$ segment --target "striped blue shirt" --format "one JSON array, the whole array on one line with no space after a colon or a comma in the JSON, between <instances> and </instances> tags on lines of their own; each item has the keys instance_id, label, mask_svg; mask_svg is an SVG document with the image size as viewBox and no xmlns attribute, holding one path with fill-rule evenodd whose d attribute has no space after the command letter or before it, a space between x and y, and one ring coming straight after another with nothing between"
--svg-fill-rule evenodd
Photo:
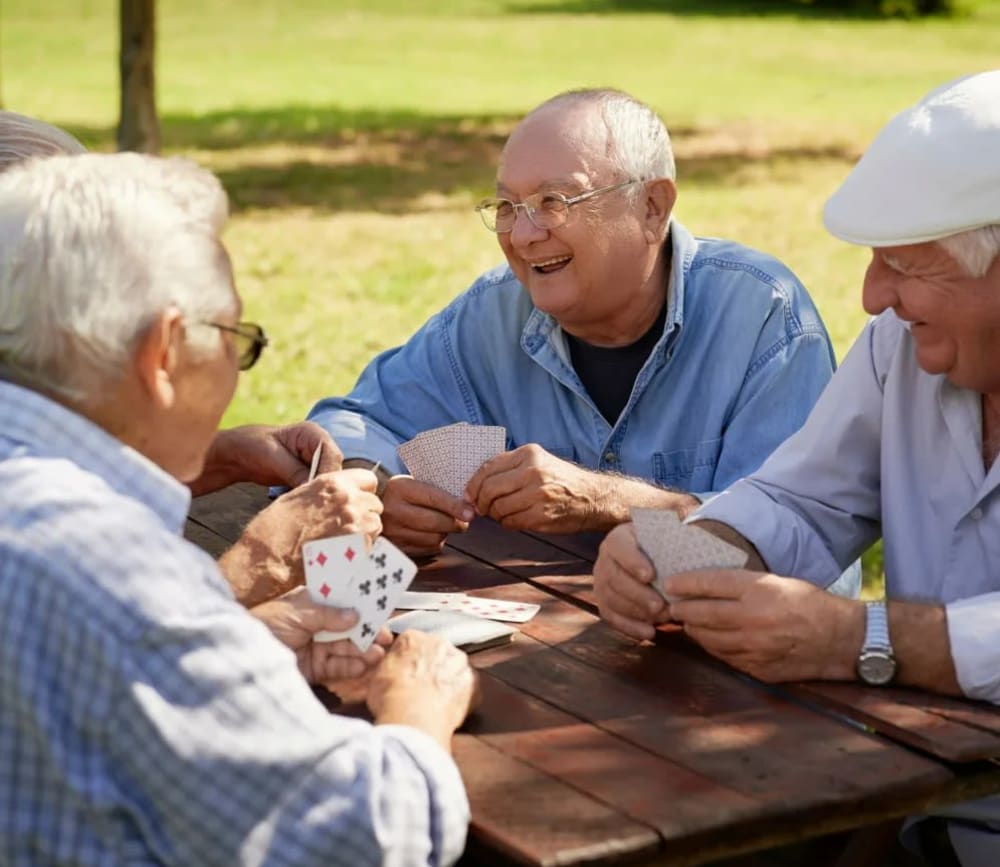
<instances>
[{"instance_id":1,"label":"striped blue shirt","mask_svg":"<svg viewBox=\"0 0 1000 867\"><path fill-rule=\"evenodd\" d=\"M410 727L378 726L326 713L299 674L292 654L238 605L212 559L179 537L188 506L188 490L137 453L78 415L31 391L0 382L0 863L7 865L346 865L436 865L454 862L463 849L468 819L468 802L455 764L433 739Z\"/></svg>"}]
</instances>

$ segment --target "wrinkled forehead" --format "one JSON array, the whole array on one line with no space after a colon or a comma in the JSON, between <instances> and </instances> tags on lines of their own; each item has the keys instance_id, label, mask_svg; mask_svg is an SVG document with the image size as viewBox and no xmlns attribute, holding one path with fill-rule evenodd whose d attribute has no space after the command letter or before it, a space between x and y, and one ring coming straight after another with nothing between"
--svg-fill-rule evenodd
<instances>
[{"instance_id":1,"label":"wrinkled forehead","mask_svg":"<svg viewBox=\"0 0 1000 867\"><path fill-rule=\"evenodd\" d=\"M588 106L551 106L537 111L525 118L512 132L501 154L496 177L497 191L522 195L546 188L573 188L584 189L612 178L614 167L609 154L609 135L605 123L595 108Z\"/></svg>"}]
</instances>

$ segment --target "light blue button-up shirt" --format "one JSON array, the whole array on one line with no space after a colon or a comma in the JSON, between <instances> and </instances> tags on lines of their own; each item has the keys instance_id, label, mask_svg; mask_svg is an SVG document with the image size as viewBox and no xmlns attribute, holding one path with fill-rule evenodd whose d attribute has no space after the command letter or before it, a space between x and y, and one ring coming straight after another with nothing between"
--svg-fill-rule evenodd
<instances>
[{"instance_id":1,"label":"light blue button-up shirt","mask_svg":"<svg viewBox=\"0 0 1000 867\"><path fill-rule=\"evenodd\" d=\"M368 365L349 396L322 400L309 416L329 430L347 457L364 457L398 473L405 471L394 449L423 430L455 422L506 426L509 448L532 443L587 468L624 473L706 497L756 469L778 444L799 428L832 373L835 359L825 329L807 292L791 272L772 257L725 240L695 238L675 220L671 229L672 259L665 330L637 377L626 405L615 425L606 422L573 369L564 335L556 320L535 308L526 290L506 266L490 271L421 328L405 345L381 354Z\"/></svg>"},{"instance_id":2,"label":"light blue button-up shirt","mask_svg":"<svg viewBox=\"0 0 1000 867\"><path fill-rule=\"evenodd\" d=\"M953 386L944 376L927 374L917 364L912 336L891 310L870 322L844 361L801 431L782 446L758 471L702 507L693 517L714 519L731 525L753 543L772 571L826 585L881 535L883 539L886 592L889 599L946 602L949 638L959 684L967 696L1000 703L1000 460L987 473L982 460L981 394Z\"/></svg>"},{"instance_id":3,"label":"light blue button-up shirt","mask_svg":"<svg viewBox=\"0 0 1000 867\"><path fill-rule=\"evenodd\" d=\"M469 809L456 766L433 739L411 727L379 726L326 713L299 673L293 655L236 602L212 559L179 537L190 499L186 488L87 420L34 393L0 381L0 865L168 865L233 867L237 865L436 865L452 863L463 850Z\"/></svg>"}]
</instances>

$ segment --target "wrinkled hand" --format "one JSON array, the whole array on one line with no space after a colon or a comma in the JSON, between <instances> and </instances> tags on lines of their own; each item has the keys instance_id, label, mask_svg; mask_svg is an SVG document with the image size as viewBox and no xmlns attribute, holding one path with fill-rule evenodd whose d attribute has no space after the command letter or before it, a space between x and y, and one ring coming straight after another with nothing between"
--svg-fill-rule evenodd
<instances>
[{"instance_id":1,"label":"wrinkled hand","mask_svg":"<svg viewBox=\"0 0 1000 867\"><path fill-rule=\"evenodd\" d=\"M465 653L439 637L411 630L397 637L369 683L367 703L377 723L395 723L411 725L428 733L448 748L452 734L462 723L478 701L477 679Z\"/></svg>"},{"instance_id":2,"label":"wrinkled hand","mask_svg":"<svg viewBox=\"0 0 1000 867\"><path fill-rule=\"evenodd\" d=\"M312 482L294 489L282 496L256 516L233 547L220 560L220 567L242 603L254 605L302 583L304 576L301 552L302 546L307 540L360 532L372 540L380 533L382 504L375 493L378 480L370 470L350 469L317 476Z\"/></svg>"},{"instance_id":3,"label":"wrinkled hand","mask_svg":"<svg viewBox=\"0 0 1000 867\"><path fill-rule=\"evenodd\" d=\"M769 682L810 679L849 680L854 678L854 663L862 641L864 612L862 602L839 597L802 580L741 570L705 571L669 575L664 584L666 594L679 598L669 607L673 618L683 623L685 631L709 653L761 680Z\"/></svg>"},{"instance_id":4,"label":"wrinkled hand","mask_svg":"<svg viewBox=\"0 0 1000 867\"><path fill-rule=\"evenodd\" d=\"M507 528L557 533L571 533L600 528L595 521L601 512L601 500L605 487L599 475L556 457L537 444L528 444L499 455L486 462L471 479L466 489L466 499L474 505L478 514L492 518Z\"/></svg>"},{"instance_id":5,"label":"wrinkled hand","mask_svg":"<svg viewBox=\"0 0 1000 867\"><path fill-rule=\"evenodd\" d=\"M626 523L612 530L601 544L594 568L594 585L601 617L612 627L629 636L638 639L652 639L656 633L653 625L670 620L670 608L663 597L651 586L655 576L654 567L640 549L632 523Z\"/></svg>"},{"instance_id":6,"label":"wrinkled hand","mask_svg":"<svg viewBox=\"0 0 1000 867\"><path fill-rule=\"evenodd\" d=\"M407 475L396 475L389 480L383 493L383 534L404 551L412 555L434 554L440 550L448 534L456 532L466 532L475 512L468 504L433 485L418 481Z\"/></svg>"},{"instance_id":7,"label":"wrinkled hand","mask_svg":"<svg viewBox=\"0 0 1000 867\"><path fill-rule=\"evenodd\" d=\"M331 683L363 676L381 662L392 639L390 631L384 626L368 650L363 653L348 639L326 642L313 642L313 635L322 630L341 631L353 628L359 615L353 610L319 606L312 602L305 588L300 587L281 597L252 608L250 613L262 621L278 639L295 653L300 671L309 683Z\"/></svg>"},{"instance_id":8,"label":"wrinkled hand","mask_svg":"<svg viewBox=\"0 0 1000 867\"><path fill-rule=\"evenodd\" d=\"M280 427L265 425L249 425L218 432L210 447L202 474L191 486L193 494L197 496L236 482L252 482L264 485L285 485L294 487L307 482L313 454L318 446L323 445L317 472L324 473L340 470L342 462L342 453L325 429L309 421Z\"/></svg>"}]
</instances>

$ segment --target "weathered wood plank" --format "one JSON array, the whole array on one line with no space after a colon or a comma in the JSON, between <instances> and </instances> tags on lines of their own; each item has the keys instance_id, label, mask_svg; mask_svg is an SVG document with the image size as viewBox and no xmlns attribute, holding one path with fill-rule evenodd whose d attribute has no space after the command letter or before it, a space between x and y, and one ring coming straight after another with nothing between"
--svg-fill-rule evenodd
<instances>
[{"instance_id":1,"label":"weathered wood plank","mask_svg":"<svg viewBox=\"0 0 1000 867\"><path fill-rule=\"evenodd\" d=\"M266 487L249 483L243 483L234 485L192 500L188 520L211 531L226 540L231 544L237 540L250 520L269 503Z\"/></svg>"},{"instance_id":2,"label":"weathered wood plank","mask_svg":"<svg viewBox=\"0 0 1000 867\"><path fill-rule=\"evenodd\" d=\"M807 701L816 702L905 744L952 762L967 762L1000 757L1000 710L990 705L958 700L902 688L881 689L846 683L802 683L790 687L789 691Z\"/></svg>"}]
</instances>

